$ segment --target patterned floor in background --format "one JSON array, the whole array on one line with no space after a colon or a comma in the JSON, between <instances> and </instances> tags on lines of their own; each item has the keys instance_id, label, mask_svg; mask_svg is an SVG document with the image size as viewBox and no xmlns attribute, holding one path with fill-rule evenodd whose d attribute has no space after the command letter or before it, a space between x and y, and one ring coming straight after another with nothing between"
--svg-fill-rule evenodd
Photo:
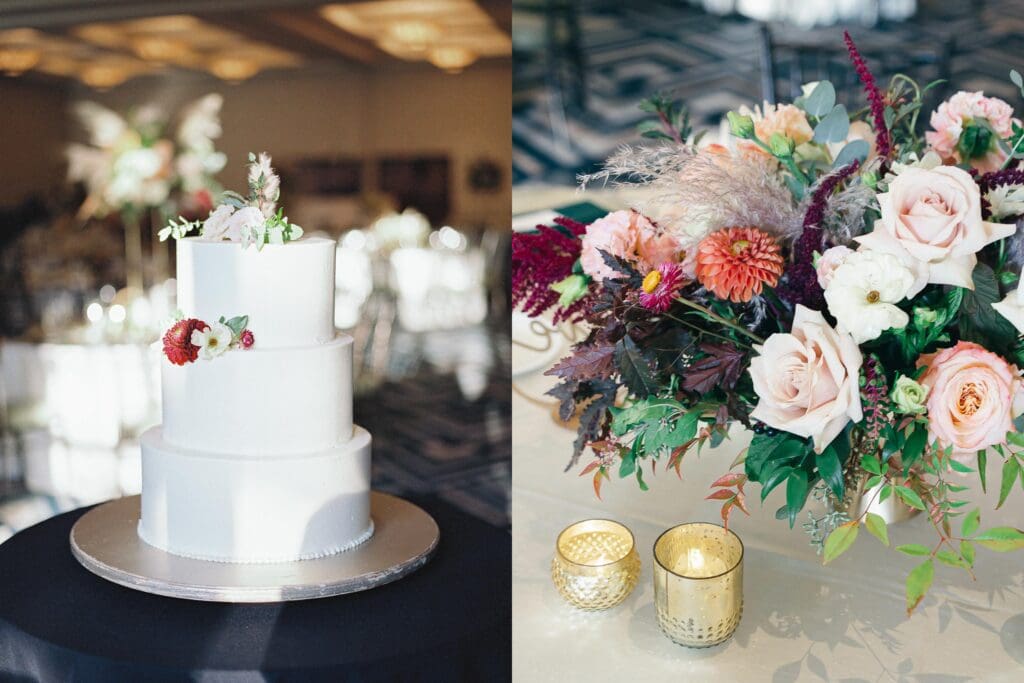
<instances>
[{"instance_id":1,"label":"patterned floor in background","mask_svg":"<svg viewBox=\"0 0 1024 683\"><path fill-rule=\"evenodd\" d=\"M544 62L517 52L513 96L513 181L571 185L578 173L594 170L606 156L621 144L638 142L634 126L646 116L635 107L640 99L659 90L673 90L688 103L699 127L715 127L726 111L761 100L759 24L738 16L717 17L674 0L642 0L627 3L590 0L581 3L580 23L586 70L587 107L584 111L567 110L565 123L570 145L563 144L554 132L561 120L544 80ZM896 61L908 45L938 45L954 40L951 64L952 83L957 89L982 90L1020 106L1020 97L1006 76L1010 67L1024 68L1024 2L1005 0L981 2L947 2L923 0L916 16L909 22L882 24L872 28L848 27L859 42L870 44L876 50L889 51ZM789 39L839 44L843 36L841 27L810 31L773 27L773 33ZM537 30L543 26L535 16L516 25Z\"/></svg>"}]
</instances>

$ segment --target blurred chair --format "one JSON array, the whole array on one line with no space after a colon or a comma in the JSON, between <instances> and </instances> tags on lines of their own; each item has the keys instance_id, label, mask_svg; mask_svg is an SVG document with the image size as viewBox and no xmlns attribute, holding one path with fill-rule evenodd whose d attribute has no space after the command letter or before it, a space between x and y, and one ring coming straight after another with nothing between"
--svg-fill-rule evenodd
<instances>
[{"instance_id":1,"label":"blurred chair","mask_svg":"<svg viewBox=\"0 0 1024 683\"><path fill-rule=\"evenodd\" d=\"M584 111L587 104L587 91L586 82L587 66L582 47L582 36L579 17L579 2L575 0L513 0L514 33L513 81L519 91L538 86L537 66L542 64L540 81L547 91L549 124L557 145L566 150L573 148L567 122L567 110Z\"/></svg>"},{"instance_id":2,"label":"blurred chair","mask_svg":"<svg viewBox=\"0 0 1024 683\"><path fill-rule=\"evenodd\" d=\"M835 32L798 33L794 31L774 32L766 23L760 29L762 41L761 70L762 98L769 103L789 102L802 95L802 84L823 80L830 80L835 87L838 100L852 112L865 106L862 87L842 41L836 41ZM955 39L951 37L942 43L933 39L917 44L910 42L901 44L900 50L893 49L891 40L884 45L874 45L870 33L865 32L864 38L858 41L858 49L867 61L880 87L884 89L893 73L902 73L914 78L922 87L933 80L946 78L946 82L929 91L928 98L937 102L945 98L950 76L951 60L955 50Z\"/></svg>"}]
</instances>

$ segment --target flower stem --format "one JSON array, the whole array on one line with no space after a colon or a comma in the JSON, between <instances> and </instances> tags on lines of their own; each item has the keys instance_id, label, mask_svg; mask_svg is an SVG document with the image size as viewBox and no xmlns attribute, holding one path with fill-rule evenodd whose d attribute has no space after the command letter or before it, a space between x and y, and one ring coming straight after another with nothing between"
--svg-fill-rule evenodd
<instances>
[{"instance_id":1,"label":"flower stem","mask_svg":"<svg viewBox=\"0 0 1024 683\"><path fill-rule=\"evenodd\" d=\"M680 297L676 297L675 300L702 313L710 319L736 331L748 337L758 343L764 343L764 339L753 333L737 323L728 320L720 316L704 306Z\"/></svg>"}]
</instances>

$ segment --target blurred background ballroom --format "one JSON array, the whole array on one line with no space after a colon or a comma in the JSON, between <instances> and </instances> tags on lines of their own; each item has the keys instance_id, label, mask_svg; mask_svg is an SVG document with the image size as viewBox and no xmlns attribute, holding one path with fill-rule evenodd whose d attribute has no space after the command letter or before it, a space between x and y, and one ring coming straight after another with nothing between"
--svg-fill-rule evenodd
<instances>
[{"instance_id":1,"label":"blurred background ballroom","mask_svg":"<svg viewBox=\"0 0 1024 683\"><path fill-rule=\"evenodd\" d=\"M541 190L574 185L576 174L594 171L620 144L635 144L639 139L635 126L646 117L636 103L659 90L675 94L688 105L695 130L712 132L704 138L713 142L721 135L720 121L728 110L778 99L790 101L800 93L800 84L828 78L855 99L861 96L860 84L849 66L841 31L848 28L881 81L900 71L924 83L936 78L952 79L958 89L978 90L1011 100L1016 90L1008 78L1009 65L1020 65L1024 4L1010 0L801 0L639 0L627 3L604 0L546 1L514 0L513 159L514 213L566 197L564 192ZM944 98L943 87L931 91L934 102Z\"/></svg>"},{"instance_id":2,"label":"blurred background ballroom","mask_svg":"<svg viewBox=\"0 0 1024 683\"><path fill-rule=\"evenodd\" d=\"M293 223L338 239L335 324L355 337L355 418L375 435L374 488L409 495L437 495L493 524L507 527L510 476L508 294L510 180L511 6L489 0L390 0L325 4L303 0L229 0L216 2L0 1L0 492L0 540L56 512L140 490L138 434L160 420L159 351L152 346L175 309L173 244L156 237L169 217L204 218L222 188L244 190L247 153L268 151L282 178L281 202Z\"/></svg>"}]
</instances>

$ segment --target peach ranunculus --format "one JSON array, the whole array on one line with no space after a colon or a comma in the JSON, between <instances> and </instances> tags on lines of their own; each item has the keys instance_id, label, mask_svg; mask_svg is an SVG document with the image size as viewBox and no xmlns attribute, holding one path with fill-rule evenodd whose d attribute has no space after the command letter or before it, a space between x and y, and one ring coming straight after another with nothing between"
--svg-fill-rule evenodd
<instances>
[{"instance_id":1,"label":"peach ranunculus","mask_svg":"<svg viewBox=\"0 0 1024 683\"><path fill-rule=\"evenodd\" d=\"M910 299L929 283L944 284L973 289L972 272L977 262L976 253L988 244L1011 235L1016 231L1015 225L985 222L982 218L980 190L970 174L957 167L941 166L933 169L911 167L904 170L889 184L888 191L877 196L882 217L876 221L872 232L855 238L865 248L892 254L901 258L915 274L915 282L907 294Z\"/></svg>"},{"instance_id":2,"label":"peach ranunculus","mask_svg":"<svg viewBox=\"0 0 1024 683\"><path fill-rule=\"evenodd\" d=\"M766 102L752 110L741 106L739 114L750 116L754 122L754 130L758 139L767 144L773 133L780 133L792 141L796 147L810 141L814 134L804 112L793 104L774 105ZM746 158L757 157L772 157L769 153L750 140L739 140L736 144L740 154Z\"/></svg>"},{"instance_id":3,"label":"peach ranunculus","mask_svg":"<svg viewBox=\"0 0 1024 683\"><path fill-rule=\"evenodd\" d=\"M812 439L815 451L820 453L835 439L849 422L858 422L863 418L859 387L859 370L862 363L862 354L850 335L839 333L828 324L820 312L797 304L791 333L774 333L761 345L753 347L760 353L750 361L750 373L759 402L750 416L774 428Z\"/></svg>"},{"instance_id":4,"label":"peach ranunculus","mask_svg":"<svg viewBox=\"0 0 1024 683\"><path fill-rule=\"evenodd\" d=\"M600 251L604 251L632 263L643 272L647 272L666 262L679 260L679 244L674 236L661 232L645 217L635 211L624 210L611 213L589 225L582 240L580 261L584 272L598 281L611 277L616 277L617 273L605 263Z\"/></svg>"},{"instance_id":5,"label":"peach ranunculus","mask_svg":"<svg viewBox=\"0 0 1024 683\"><path fill-rule=\"evenodd\" d=\"M983 92L972 92L960 91L941 104L931 115L930 124L934 130L924 133L928 145L940 155L947 164L966 162L982 171L998 170L1007 156L999 147L996 139L991 139L987 154L971 159L963 159L959 145L962 133L978 119L984 119L999 138L1004 139L1012 136L1014 119L1012 107L1001 99L984 96Z\"/></svg>"},{"instance_id":6,"label":"peach ranunculus","mask_svg":"<svg viewBox=\"0 0 1024 683\"><path fill-rule=\"evenodd\" d=\"M774 133L778 132L790 139L798 146L810 141L813 137L813 130L807 120L805 113L795 105L789 104L776 105L765 104L762 108L762 114L760 118L754 117L754 127L757 137L766 144Z\"/></svg>"},{"instance_id":7,"label":"peach ranunculus","mask_svg":"<svg viewBox=\"0 0 1024 683\"><path fill-rule=\"evenodd\" d=\"M919 357L917 365L928 367L919 382L928 392L926 404L931 439L937 439L941 447L953 446L954 455L972 455L979 450L1005 442L1007 432L1013 431L1013 405L1022 387L1019 370L999 356L972 342L960 341L955 346Z\"/></svg>"}]
</instances>

